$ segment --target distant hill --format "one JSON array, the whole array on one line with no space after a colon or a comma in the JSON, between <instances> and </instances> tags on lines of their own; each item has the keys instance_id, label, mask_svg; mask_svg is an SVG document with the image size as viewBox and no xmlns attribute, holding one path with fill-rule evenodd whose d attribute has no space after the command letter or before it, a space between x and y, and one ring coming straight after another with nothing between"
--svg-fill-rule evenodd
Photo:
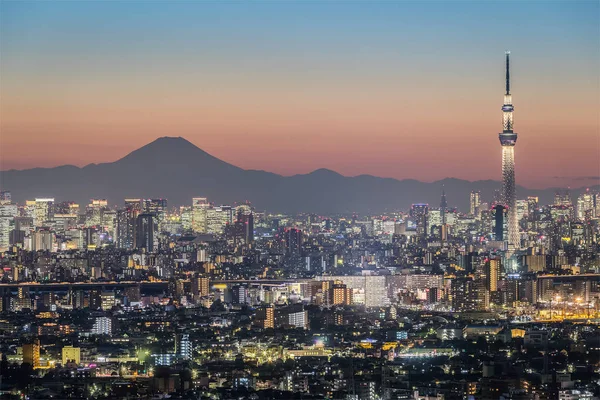
<instances>
[{"instance_id":1,"label":"distant hill","mask_svg":"<svg viewBox=\"0 0 600 400\"><path fill-rule=\"evenodd\" d=\"M123 204L123 199L129 197L140 197L144 198L161 197L168 199L170 205L180 205L191 204L192 197L206 197L216 204L231 204L248 200L260 210L291 213L302 212L327 213L374 213L409 208L412 203L425 202L435 207L439 206L442 187L445 189L449 205L458 207L464 211L468 210L469 194L471 190L481 190L483 201L491 201L495 189L501 188L500 182L489 180L473 182L451 178L429 183L409 179L401 180L364 175L352 177L346 177L328 169L321 169L305 174L287 177L263 171L245 170L225 162L207 153L183 138L162 137L112 163L92 164L81 168L69 165L52 168L37 168L26 170L10 170L0 172L0 187L4 190L10 190L14 200L20 202L37 197L55 197L57 201L72 200L84 205L92 198L106 198L112 206ZM536 190L517 187L518 197L538 196L543 204L551 204L556 188ZM584 189L571 189L573 200Z\"/></svg>"}]
</instances>

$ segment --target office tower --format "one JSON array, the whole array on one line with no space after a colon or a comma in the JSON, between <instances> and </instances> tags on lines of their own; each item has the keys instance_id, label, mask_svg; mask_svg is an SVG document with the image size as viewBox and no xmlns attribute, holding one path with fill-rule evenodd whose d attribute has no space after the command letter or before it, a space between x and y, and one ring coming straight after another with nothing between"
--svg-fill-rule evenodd
<instances>
[{"instance_id":1,"label":"office tower","mask_svg":"<svg viewBox=\"0 0 600 400\"><path fill-rule=\"evenodd\" d=\"M116 214L115 225L116 246L119 248L130 249L135 248L137 221L137 217L140 215L142 208L140 199L125 199L125 208L118 210Z\"/></svg>"},{"instance_id":2,"label":"office tower","mask_svg":"<svg viewBox=\"0 0 600 400\"><path fill-rule=\"evenodd\" d=\"M207 233L207 211L210 206L206 198L202 197L197 197L192 199L192 231L196 233Z\"/></svg>"},{"instance_id":3,"label":"office tower","mask_svg":"<svg viewBox=\"0 0 600 400\"><path fill-rule=\"evenodd\" d=\"M181 206L179 211L180 213L180 218L182 229L184 232L188 232L192 231L193 223L193 211L192 207L188 206Z\"/></svg>"},{"instance_id":4,"label":"office tower","mask_svg":"<svg viewBox=\"0 0 600 400\"><path fill-rule=\"evenodd\" d=\"M302 242L302 231L296 228L292 228L285 231L285 246L287 255L299 255L301 250Z\"/></svg>"},{"instance_id":5,"label":"office tower","mask_svg":"<svg viewBox=\"0 0 600 400\"><path fill-rule=\"evenodd\" d=\"M53 207L54 213L55 214L67 214L78 215L79 213L79 204L72 202L68 201L64 201L62 202L54 203Z\"/></svg>"},{"instance_id":6,"label":"office tower","mask_svg":"<svg viewBox=\"0 0 600 400\"><path fill-rule=\"evenodd\" d=\"M517 219L519 222L524 218L528 217L528 212L529 208L528 204L528 200L517 200L516 204L517 210Z\"/></svg>"},{"instance_id":7,"label":"office tower","mask_svg":"<svg viewBox=\"0 0 600 400\"><path fill-rule=\"evenodd\" d=\"M145 213L152 213L156 216L158 221L161 222L164 220L166 214L167 208L167 199L161 199L146 199L142 200L142 211Z\"/></svg>"},{"instance_id":8,"label":"office tower","mask_svg":"<svg viewBox=\"0 0 600 400\"><path fill-rule=\"evenodd\" d=\"M554 201L554 205L557 206L572 206L572 202L570 196L570 191L567 189L562 189L564 190L559 190L555 192Z\"/></svg>"},{"instance_id":9,"label":"office tower","mask_svg":"<svg viewBox=\"0 0 600 400\"><path fill-rule=\"evenodd\" d=\"M31 251L53 251L55 240L55 234L50 229L46 228L42 228L37 230L33 235L31 243Z\"/></svg>"},{"instance_id":10,"label":"office tower","mask_svg":"<svg viewBox=\"0 0 600 400\"><path fill-rule=\"evenodd\" d=\"M117 248L131 248L133 245L133 241L129 234L130 228L129 230L130 222L129 213L127 209L122 209L117 211L115 221L115 242Z\"/></svg>"},{"instance_id":11,"label":"office tower","mask_svg":"<svg viewBox=\"0 0 600 400\"><path fill-rule=\"evenodd\" d=\"M479 191L472 191L470 194L470 215L472 216L479 217L480 212L480 206L481 200Z\"/></svg>"},{"instance_id":12,"label":"office tower","mask_svg":"<svg viewBox=\"0 0 600 400\"><path fill-rule=\"evenodd\" d=\"M206 221L207 233L216 234L222 234L226 226L233 223L233 209L229 206L220 206L218 207L208 207L206 214Z\"/></svg>"},{"instance_id":13,"label":"office tower","mask_svg":"<svg viewBox=\"0 0 600 400\"><path fill-rule=\"evenodd\" d=\"M507 220L506 216L507 212L506 207L501 204L497 204L493 209L494 215L494 222L495 220L494 229L494 239L497 241L505 241L505 231Z\"/></svg>"},{"instance_id":14,"label":"office tower","mask_svg":"<svg viewBox=\"0 0 600 400\"><path fill-rule=\"evenodd\" d=\"M85 226L97 226L101 225L103 213L108 207L108 203L106 199L91 199L90 202L86 208Z\"/></svg>"},{"instance_id":15,"label":"office tower","mask_svg":"<svg viewBox=\"0 0 600 400\"><path fill-rule=\"evenodd\" d=\"M138 249L144 249L148 252L152 252L156 250L155 241L157 237L158 228L155 214L149 213L143 213L138 216L136 223L135 247Z\"/></svg>"},{"instance_id":16,"label":"office tower","mask_svg":"<svg viewBox=\"0 0 600 400\"><path fill-rule=\"evenodd\" d=\"M242 225L244 229L245 244L253 243L254 239L254 214L252 211L248 214L238 211L238 220Z\"/></svg>"},{"instance_id":17,"label":"office tower","mask_svg":"<svg viewBox=\"0 0 600 400\"><path fill-rule=\"evenodd\" d=\"M33 217L34 226L39 227L43 226L51 217L51 210L54 202L54 198L36 198L35 201L26 201L26 214L31 214L25 216L29 216Z\"/></svg>"},{"instance_id":18,"label":"office tower","mask_svg":"<svg viewBox=\"0 0 600 400\"><path fill-rule=\"evenodd\" d=\"M232 236L235 242L238 243L243 242L246 246L254 241L254 213L251 207L246 204L235 207L236 221L231 228L227 226L228 236Z\"/></svg>"},{"instance_id":19,"label":"office tower","mask_svg":"<svg viewBox=\"0 0 600 400\"><path fill-rule=\"evenodd\" d=\"M14 222L14 218L18 215L18 206L14 204L9 200L0 200L0 251L7 249L10 243L10 238L11 226ZM10 191L8 195L10 199Z\"/></svg>"},{"instance_id":20,"label":"office tower","mask_svg":"<svg viewBox=\"0 0 600 400\"><path fill-rule=\"evenodd\" d=\"M596 208L594 203L596 199L593 193L590 192L589 187L585 192L580 195L577 200L577 218L581 220L588 218L592 218L596 216Z\"/></svg>"},{"instance_id":21,"label":"office tower","mask_svg":"<svg viewBox=\"0 0 600 400\"><path fill-rule=\"evenodd\" d=\"M111 239L114 234L115 229L116 215L117 214L115 210L105 209L102 214L101 220L101 224L100 224L104 232L107 232L111 237Z\"/></svg>"},{"instance_id":22,"label":"office tower","mask_svg":"<svg viewBox=\"0 0 600 400\"><path fill-rule=\"evenodd\" d=\"M420 203L411 205L410 216L411 220L415 223L416 227L417 235L422 238L426 238L428 230L428 204Z\"/></svg>"},{"instance_id":23,"label":"office tower","mask_svg":"<svg viewBox=\"0 0 600 400\"><path fill-rule=\"evenodd\" d=\"M510 249L520 248L519 226L518 224L516 202L515 175L515 159L514 150L517 139L517 133L514 132L512 96L510 92L509 57L510 53L506 51L506 92L504 96L504 104L502 108L503 114L503 132L498 135L502 146L502 166L503 186L502 199L508 210L508 236L507 238Z\"/></svg>"},{"instance_id":24,"label":"office tower","mask_svg":"<svg viewBox=\"0 0 600 400\"><path fill-rule=\"evenodd\" d=\"M40 360L40 343L38 338L31 343L24 344L22 349L23 351L23 364L29 364L33 369L37 369L41 367Z\"/></svg>"}]
</instances>

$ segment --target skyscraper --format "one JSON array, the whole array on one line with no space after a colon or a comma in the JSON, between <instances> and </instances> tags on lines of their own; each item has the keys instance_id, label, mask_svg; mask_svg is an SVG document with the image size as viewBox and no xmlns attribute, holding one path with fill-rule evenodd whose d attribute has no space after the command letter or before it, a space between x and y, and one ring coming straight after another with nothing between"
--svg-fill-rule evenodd
<instances>
[{"instance_id":1,"label":"skyscraper","mask_svg":"<svg viewBox=\"0 0 600 400\"><path fill-rule=\"evenodd\" d=\"M470 194L470 215L472 216L479 217L480 206L481 200L479 191L472 191Z\"/></svg>"},{"instance_id":2,"label":"skyscraper","mask_svg":"<svg viewBox=\"0 0 600 400\"><path fill-rule=\"evenodd\" d=\"M509 56L511 52L506 52L506 92L504 96L504 105L502 106L503 116L503 132L499 134L499 137L502 148L502 165L503 185L502 200L508 209L508 242L509 248L514 249L520 247L519 230L516 203L515 178L515 168L514 149L517 139L517 133L513 131L513 114L514 108L512 104L512 97L510 91Z\"/></svg>"},{"instance_id":3,"label":"skyscraper","mask_svg":"<svg viewBox=\"0 0 600 400\"><path fill-rule=\"evenodd\" d=\"M291 255L299 255L301 250L302 242L302 231L299 229L294 228L286 230L285 234L285 238L286 254Z\"/></svg>"},{"instance_id":4,"label":"skyscraper","mask_svg":"<svg viewBox=\"0 0 600 400\"><path fill-rule=\"evenodd\" d=\"M207 198L201 197L196 197L192 199L192 228L193 232L198 233L207 233L207 211L210 205Z\"/></svg>"},{"instance_id":5,"label":"skyscraper","mask_svg":"<svg viewBox=\"0 0 600 400\"><path fill-rule=\"evenodd\" d=\"M447 201L445 191L443 188L441 198L440 207L441 221L442 225L446 225L446 219Z\"/></svg>"},{"instance_id":6,"label":"skyscraper","mask_svg":"<svg viewBox=\"0 0 600 400\"><path fill-rule=\"evenodd\" d=\"M506 223L505 219L506 209L502 204L497 204L493 209L495 225L494 223L494 239L497 241L504 241L505 237L504 230Z\"/></svg>"},{"instance_id":7,"label":"skyscraper","mask_svg":"<svg viewBox=\"0 0 600 400\"><path fill-rule=\"evenodd\" d=\"M413 221L416 227L417 236L421 238L426 239L428 231L428 204L420 203L411 205L410 216L411 220Z\"/></svg>"},{"instance_id":8,"label":"skyscraper","mask_svg":"<svg viewBox=\"0 0 600 400\"><path fill-rule=\"evenodd\" d=\"M580 195L577 200L577 218L583 221L587 217L592 218L596 216L596 207L595 202L596 198L595 194L590 192L589 187L585 192Z\"/></svg>"},{"instance_id":9,"label":"skyscraper","mask_svg":"<svg viewBox=\"0 0 600 400\"><path fill-rule=\"evenodd\" d=\"M135 247L139 249L144 248L148 252L152 252L156 250L155 242L157 231L157 223L155 214L151 213L144 213L137 216L136 224Z\"/></svg>"}]
</instances>

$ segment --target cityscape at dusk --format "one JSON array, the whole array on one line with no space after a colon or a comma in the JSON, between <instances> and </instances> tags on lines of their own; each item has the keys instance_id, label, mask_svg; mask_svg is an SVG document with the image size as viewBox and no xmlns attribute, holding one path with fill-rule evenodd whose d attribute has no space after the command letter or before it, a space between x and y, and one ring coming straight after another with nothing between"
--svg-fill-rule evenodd
<instances>
[{"instance_id":1,"label":"cityscape at dusk","mask_svg":"<svg viewBox=\"0 0 600 400\"><path fill-rule=\"evenodd\" d=\"M529 139L519 144L524 155L517 166L521 185L534 188L598 184L600 57L598 31L598 1L551 1L499 2L485 1L445 2L237 2L179 1L165 7L163 2L38 2L2 1L0 44L2 49L1 170L111 162L160 136L181 136L215 156L240 167L290 175L328 168L348 176L365 174L430 181L451 177L468 180L497 179L499 153L490 151L496 140L490 133L497 127L498 85L504 73L498 58L507 49L515 55L514 85L520 89L516 121Z\"/></svg>"},{"instance_id":2,"label":"cityscape at dusk","mask_svg":"<svg viewBox=\"0 0 600 400\"><path fill-rule=\"evenodd\" d=\"M322 399L345 400L600 400L600 1L155 1L0 1L0 400L69 399L110 400L124 399L249 400Z\"/></svg>"}]
</instances>

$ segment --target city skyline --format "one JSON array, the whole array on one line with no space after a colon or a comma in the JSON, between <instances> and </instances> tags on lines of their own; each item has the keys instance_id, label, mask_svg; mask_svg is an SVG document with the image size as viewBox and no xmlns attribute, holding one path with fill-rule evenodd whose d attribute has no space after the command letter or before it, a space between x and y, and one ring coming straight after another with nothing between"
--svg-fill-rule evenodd
<instances>
[{"instance_id":1,"label":"city skyline","mask_svg":"<svg viewBox=\"0 0 600 400\"><path fill-rule=\"evenodd\" d=\"M238 400L600 400L600 0L498 2L494 0L254 1L151 0L0 1L0 399L154 400L159 399Z\"/></svg>"},{"instance_id":2,"label":"city skyline","mask_svg":"<svg viewBox=\"0 0 600 400\"><path fill-rule=\"evenodd\" d=\"M503 83L502 53L508 48L518 56L513 82L519 93L517 122L522 136L516 153L518 185L534 188L561 186L581 187L598 184L600 141L598 73L597 2L514 4L508 27L492 20L505 20L499 3L480 4L460 3L426 13L424 7L412 3L334 4L262 3L251 9L239 4L177 3L168 10L152 4L140 14L132 3L42 4L4 3L2 7L2 75L1 170L74 164L79 166L116 160L159 136L182 136L214 156L241 167L293 176L326 167L349 177L364 174L401 179L412 178L429 182L449 177L471 180L500 179L500 154L496 152L499 99L497 88ZM113 12L120 16L102 28L97 21ZM488 29L476 38L468 33L484 23ZM418 23L423 21L435 22L436 33ZM339 12L340 18L332 23L326 16ZM277 31L293 17L296 23ZM407 35L418 37L413 43L406 40ZM566 134L571 139L567 142L558 140ZM353 33L356 23L364 30ZM176 29L171 23L181 17ZM193 24L195 17L206 23Z\"/></svg>"}]
</instances>

